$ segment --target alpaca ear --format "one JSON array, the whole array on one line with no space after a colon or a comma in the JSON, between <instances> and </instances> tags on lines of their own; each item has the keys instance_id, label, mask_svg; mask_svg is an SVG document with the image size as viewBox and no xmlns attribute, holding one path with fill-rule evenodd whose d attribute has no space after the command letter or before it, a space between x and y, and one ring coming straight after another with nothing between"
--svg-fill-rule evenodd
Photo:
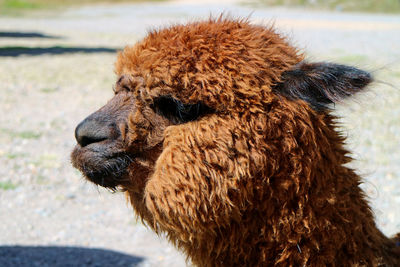
<instances>
[{"instance_id":1,"label":"alpaca ear","mask_svg":"<svg viewBox=\"0 0 400 267\"><path fill-rule=\"evenodd\" d=\"M322 110L328 108L328 104L335 103L360 91L368 85L373 80L371 74L367 72L354 67L330 63L309 63L301 62L292 69L287 71L282 74L281 82L274 86L274 92L281 94L291 99L301 99L309 103L315 110Z\"/></svg>"}]
</instances>

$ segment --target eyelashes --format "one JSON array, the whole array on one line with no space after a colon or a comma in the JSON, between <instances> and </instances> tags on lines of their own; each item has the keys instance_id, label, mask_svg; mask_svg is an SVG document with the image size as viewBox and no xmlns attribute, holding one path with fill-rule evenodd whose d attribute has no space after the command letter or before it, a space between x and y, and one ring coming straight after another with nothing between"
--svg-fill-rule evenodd
<instances>
[{"instance_id":1,"label":"eyelashes","mask_svg":"<svg viewBox=\"0 0 400 267\"><path fill-rule=\"evenodd\" d=\"M151 106L152 109L158 114L168 119L174 124L180 124L196 120L201 117L207 114L213 113L212 109L206 105L200 102L193 104L185 104L171 96L161 96L156 98Z\"/></svg>"}]
</instances>

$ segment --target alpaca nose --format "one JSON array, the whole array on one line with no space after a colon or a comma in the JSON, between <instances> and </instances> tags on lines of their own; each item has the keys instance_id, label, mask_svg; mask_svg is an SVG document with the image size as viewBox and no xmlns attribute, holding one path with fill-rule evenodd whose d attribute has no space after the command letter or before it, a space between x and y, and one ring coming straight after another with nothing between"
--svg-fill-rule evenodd
<instances>
[{"instance_id":1,"label":"alpaca nose","mask_svg":"<svg viewBox=\"0 0 400 267\"><path fill-rule=\"evenodd\" d=\"M84 147L90 144L100 142L109 138L110 136L110 130L100 122L97 120L89 118L87 118L84 120L76 127L75 132L75 137L78 143L83 147Z\"/></svg>"}]
</instances>

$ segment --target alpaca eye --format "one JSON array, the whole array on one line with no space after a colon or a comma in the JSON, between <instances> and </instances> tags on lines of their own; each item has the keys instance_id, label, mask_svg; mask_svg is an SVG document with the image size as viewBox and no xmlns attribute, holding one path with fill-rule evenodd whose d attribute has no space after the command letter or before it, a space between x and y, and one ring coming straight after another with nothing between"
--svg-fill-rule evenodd
<instances>
[{"instance_id":1,"label":"alpaca eye","mask_svg":"<svg viewBox=\"0 0 400 267\"><path fill-rule=\"evenodd\" d=\"M160 96L154 100L154 103L150 106L156 113L166 118L175 124L180 124L195 120L204 115L211 113L212 109L204 104L200 102L193 104L185 104L178 100L170 96Z\"/></svg>"}]
</instances>

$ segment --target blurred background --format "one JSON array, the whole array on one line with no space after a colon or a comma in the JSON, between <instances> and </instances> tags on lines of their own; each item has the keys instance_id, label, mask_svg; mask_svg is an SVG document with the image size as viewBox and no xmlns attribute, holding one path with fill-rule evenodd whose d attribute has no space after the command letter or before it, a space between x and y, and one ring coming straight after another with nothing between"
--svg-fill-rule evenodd
<instances>
[{"instance_id":1,"label":"blurred background","mask_svg":"<svg viewBox=\"0 0 400 267\"><path fill-rule=\"evenodd\" d=\"M335 112L342 117L341 122L342 131L348 138L347 145L356 161L351 164L365 180L363 186L373 207L379 227L388 236L400 231L400 0L280 0L156 1L38 0L0 0L0 266L185 266L185 259L161 237L157 236L136 220L122 193L112 193L88 183L70 165L69 154L75 144L74 128L81 120L104 104L113 94L112 87L116 78L113 72L113 66L118 50L141 39L150 30L178 23L216 16L223 12L234 17L249 17L252 22L259 24L274 23L280 32L306 53L310 61L329 61L352 65L371 71L377 80L366 93L336 106Z\"/></svg>"}]
</instances>

